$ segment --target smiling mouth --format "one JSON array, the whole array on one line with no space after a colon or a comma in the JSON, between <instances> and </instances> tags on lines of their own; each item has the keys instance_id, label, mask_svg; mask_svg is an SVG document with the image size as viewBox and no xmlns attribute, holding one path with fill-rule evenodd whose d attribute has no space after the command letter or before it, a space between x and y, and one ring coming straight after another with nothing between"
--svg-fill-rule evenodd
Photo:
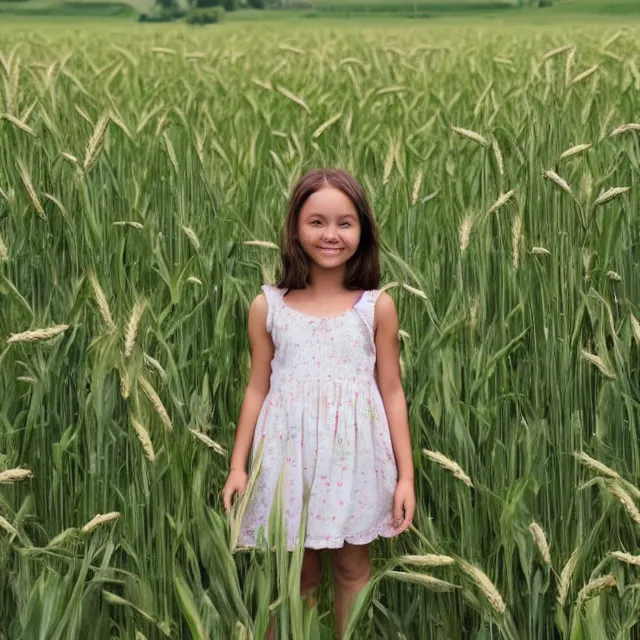
<instances>
[{"instance_id":1,"label":"smiling mouth","mask_svg":"<svg viewBox=\"0 0 640 640\"><path fill-rule=\"evenodd\" d=\"M333 248L319 247L319 250L323 253L327 255L336 255L343 249L337 248Z\"/></svg>"}]
</instances>

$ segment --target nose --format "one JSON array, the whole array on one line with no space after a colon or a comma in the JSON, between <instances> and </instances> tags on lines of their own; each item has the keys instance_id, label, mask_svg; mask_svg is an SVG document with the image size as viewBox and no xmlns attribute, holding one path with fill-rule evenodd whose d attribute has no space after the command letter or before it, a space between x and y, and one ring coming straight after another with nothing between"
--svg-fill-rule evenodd
<instances>
[{"instance_id":1,"label":"nose","mask_svg":"<svg viewBox=\"0 0 640 640\"><path fill-rule=\"evenodd\" d=\"M323 235L325 241L332 242L338 242L338 230L336 226L330 224L325 226Z\"/></svg>"}]
</instances>

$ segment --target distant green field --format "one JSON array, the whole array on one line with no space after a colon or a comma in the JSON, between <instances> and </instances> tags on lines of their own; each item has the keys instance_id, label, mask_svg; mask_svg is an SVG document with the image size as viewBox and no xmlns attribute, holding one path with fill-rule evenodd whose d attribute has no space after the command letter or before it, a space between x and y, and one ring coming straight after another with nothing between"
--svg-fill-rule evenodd
<instances>
[{"instance_id":1,"label":"distant green field","mask_svg":"<svg viewBox=\"0 0 640 640\"><path fill-rule=\"evenodd\" d=\"M309 18L319 16L348 17L362 19L367 15L373 19L382 16L389 17L454 18L506 18L533 24L546 23L553 24L563 19L618 17L625 19L634 16L640 17L640 0L555 0L553 7L542 9L530 6L526 0L472 0L357 0L282 0L283 9L265 11L241 10L227 16L226 20L237 20L248 21L284 18ZM10 16L52 18L117 18L133 20L139 14L149 10L156 0L123 0L119 1L95 0L0 0L0 16L4 19Z\"/></svg>"}]
</instances>

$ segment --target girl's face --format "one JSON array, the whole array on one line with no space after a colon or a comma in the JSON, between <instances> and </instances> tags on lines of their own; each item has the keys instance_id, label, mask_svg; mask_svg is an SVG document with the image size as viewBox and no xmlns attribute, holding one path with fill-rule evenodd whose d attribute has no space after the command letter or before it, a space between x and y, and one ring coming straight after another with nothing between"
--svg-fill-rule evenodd
<instances>
[{"instance_id":1,"label":"girl's face","mask_svg":"<svg viewBox=\"0 0 640 640\"><path fill-rule=\"evenodd\" d=\"M361 226L356 208L350 198L338 189L328 186L311 194L304 204L298 216L297 237L304 251L315 264L325 269L333 269L343 267L356 252L360 243Z\"/></svg>"}]
</instances>

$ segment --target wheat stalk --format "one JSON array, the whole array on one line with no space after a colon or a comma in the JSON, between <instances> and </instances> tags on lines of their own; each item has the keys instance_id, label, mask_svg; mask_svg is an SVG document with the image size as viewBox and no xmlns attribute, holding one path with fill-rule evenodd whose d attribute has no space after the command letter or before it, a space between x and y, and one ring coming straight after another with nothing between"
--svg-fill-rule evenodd
<instances>
[{"instance_id":1,"label":"wheat stalk","mask_svg":"<svg viewBox=\"0 0 640 640\"><path fill-rule=\"evenodd\" d=\"M505 193L500 195L496 202L492 205L488 211L488 215L489 214L493 213L498 210L506 204L512 199L515 194L515 188Z\"/></svg>"},{"instance_id":2,"label":"wheat stalk","mask_svg":"<svg viewBox=\"0 0 640 640\"><path fill-rule=\"evenodd\" d=\"M640 555L633 555L623 552L615 551L608 554L608 555L624 563L640 567Z\"/></svg>"},{"instance_id":3,"label":"wheat stalk","mask_svg":"<svg viewBox=\"0 0 640 640\"><path fill-rule=\"evenodd\" d=\"M583 452L575 452L576 458L585 466L615 480L622 480L621 476L615 471L609 467L608 467L599 461L591 457L587 454Z\"/></svg>"},{"instance_id":4,"label":"wheat stalk","mask_svg":"<svg viewBox=\"0 0 640 640\"><path fill-rule=\"evenodd\" d=\"M159 46L156 46L151 48L151 52L166 55L173 56L177 54L177 52L173 49L168 48Z\"/></svg>"},{"instance_id":5,"label":"wheat stalk","mask_svg":"<svg viewBox=\"0 0 640 640\"><path fill-rule=\"evenodd\" d=\"M387 570L384 575L399 581L420 585L436 592L449 592L459 588L457 585L423 574L414 572L403 572Z\"/></svg>"},{"instance_id":6,"label":"wheat stalk","mask_svg":"<svg viewBox=\"0 0 640 640\"><path fill-rule=\"evenodd\" d=\"M493 149L499 174L502 177L504 177L504 165L503 156L497 140L495 137L492 140L492 149Z\"/></svg>"},{"instance_id":7,"label":"wheat stalk","mask_svg":"<svg viewBox=\"0 0 640 640\"><path fill-rule=\"evenodd\" d=\"M449 556L444 555L427 554L423 555L406 555L397 557L395 561L400 564L422 567L435 567L448 566L455 563L455 559Z\"/></svg>"},{"instance_id":8,"label":"wheat stalk","mask_svg":"<svg viewBox=\"0 0 640 640\"><path fill-rule=\"evenodd\" d=\"M62 157L74 165L79 165L79 161L77 157L67 152L61 152Z\"/></svg>"},{"instance_id":9,"label":"wheat stalk","mask_svg":"<svg viewBox=\"0 0 640 640\"><path fill-rule=\"evenodd\" d=\"M395 151L394 144L391 140L387 154L385 158L383 170L383 185L387 184L389 180L394 163L395 159Z\"/></svg>"},{"instance_id":10,"label":"wheat stalk","mask_svg":"<svg viewBox=\"0 0 640 640\"><path fill-rule=\"evenodd\" d=\"M70 326L66 324L61 324L42 329L31 330L15 334L11 334L7 340L7 344L37 342L49 340L63 333Z\"/></svg>"},{"instance_id":11,"label":"wheat stalk","mask_svg":"<svg viewBox=\"0 0 640 640\"><path fill-rule=\"evenodd\" d=\"M143 224L136 221L114 221L116 222L112 222L113 226L129 226L139 230L143 230L144 226Z\"/></svg>"},{"instance_id":12,"label":"wheat stalk","mask_svg":"<svg viewBox=\"0 0 640 640\"><path fill-rule=\"evenodd\" d=\"M403 289L415 296L420 298L424 300L428 300L428 298L425 292L419 289L413 287L403 282L402 285Z\"/></svg>"},{"instance_id":13,"label":"wheat stalk","mask_svg":"<svg viewBox=\"0 0 640 640\"><path fill-rule=\"evenodd\" d=\"M620 275L616 272L610 269L607 273L607 277L611 280L615 282L621 282L622 279Z\"/></svg>"},{"instance_id":14,"label":"wheat stalk","mask_svg":"<svg viewBox=\"0 0 640 640\"><path fill-rule=\"evenodd\" d=\"M630 132L640 132L640 123L630 123L621 126L615 129L610 135L610 137L616 137L623 134Z\"/></svg>"},{"instance_id":15,"label":"wheat stalk","mask_svg":"<svg viewBox=\"0 0 640 640\"><path fill-rule=\"evenodd\" d=\"M7 262L8 260L8 251L7 247L2 238L2 236L0 236L0 262Z\"/></svg>"},{"instance_id":16,"label":"wheat stalk","mask_svg":"<svg viewBox=\"0 0 640 640\"><path fill-rule=\"evenodd\" d=\"M0 516L0 528L5 530L12 538L18 535L18 532L12 524L7 520L4 517Z\"/></svg>"},{"instance_id":17,"label":"wheat stalk","mask_svg":"<svg viewBox=\"0 0 640 640\"><path fill-rule=\"evenodd\" d=\"M471 233L474 221L472 216L466 216L463 220L461 224L459 232L460 240L460 251L463 252L466 250L469 244L470 238Z\"/></svg>"},{"instance_id":18,"label":"wheat stalk","mask_svg":"<svg viewBox=\"0 0 640 640\"><path fill-rule=\"evenodd\" d=\"M294 47L285 43L282 43L278 45L278 49L295 53L299 55L305 55L306 53L304 50Z\"/></svg>"},{"instance_id":19,"label":"wheat stalk","mask_svg":"<svg viewBox=\"0 0 640 640\"><path fill-rule=\"evenodd\" d=\"M522 219L521 215L517 215L514 220L512 233L513 253L513 265L516 270L519 266L520 246L520 242L522 234Z\"/></svg>"},{"instance_id":20,"label":"wheat stalk","mask_svg":"<svg viewBox=\"0 0 640 640\"><path fill-rule=\"evenodd\" d=\"M8 113L4 113L0 118L0 119L4 119L9 122L15 127L32 136L33 137L37 137L37 133L28 125L22 120Z\"/></svg>"},{"instance_id":21,"label":"wheat stalk","mask_svg":"<svg viewBox=\"0 0 640 640\"><path fill-rule=\"evenodd\" d=\"M586 79L598 71L600 65L596 64L576 76L570 81L569 86L576 84Z\"/></svg>"},{"instance_id":22,"label":"wheat stalk","mask_svg":"<svg viewBox=\"0 0 640 640\"><path fill-rule=\"evenodd\" d=\"M602 192L595 201L594 205L596 206L604 204L629 191L631 187L614 187Z\"/></svg>"},{"instance_id":23,"label":"wheat stalk","mask_svg":"<svg viewBox=\"0 0 640 640\"><path fill-rule=\"evenodd\" d=\"M421 169L418 173L414 182L412 193L412 205L416 204L419 198L420 190L423 178L423 172Z\"/></svg>"},{"instance_id":24,"label":"wheat stalk","mask_svg":"<svg viewBox=\"0 0 640 640\"><path fill-rule=\"evenodd\" d=\"M546 565L552 567L549 546L544 531L540 525L534 521L529 526L529 530L538 549Z\"/></svg>"},{"instance_id":25,"label":"wheat stalk","mask_svg":"<svg viewBox=\"0 0 640 640\"><path fill-rule=\"evenodd\" d=\"M309 114L311 114L311 110L307 105L304 100L297 96L293 93L285 88L281 86L276 85L275 89L284 96L296 104L301 107Z\"/></svg>"},{"instance_id":26,"label":"wheat stalk","mask_svg":"<svg viewBox=\"0 0 640 640\"><path fill-rule=\"evenodd\" d=\"M474 486L471 480L458 464L441 453L439 452L431 451L427 449L423 449L423 453L433 461L435 462L445 469L451 472L456 478L460 480L466 485L471 488Z\"/></svg>"},{"instance_id":27,"label":"wheat stalk","mask_svg":"<svg viewBox=\"0 0 640 640\"><path fill-rule=\"evenodd\" d=\"M583 587L578 594L577 604L579 609L585 601L595 597L602 593L605 589L614 588L617 586L614 578L611 574L592 580Z\"/></svg>"},{"instance_id":28,"label":"wheat stalk","mask_svg":"<svg viewBox=\"0 0 640 640\"><path fill-rule=\"evenodd\" d=\"M578 559L578 549L576 548L563 568L558 583L558 593L557 600L560 608L563 608L566 602L567 596L570 588L573 575Z\"/></svg>"},{"instance_id":29,"label":"wheat stalk","mask_svg":"<svg viewBox=\"0 0 640 640\"><path fill-rule=\"evenodd\" d=\"M87 144L83 166L85 172L89 172L92 167L95 163L99 155L102 142L106 133L110 118L108 114L104 114L100 118L95 126L92 134Z\"/></svg>"},{"instance_id":30,"label":"wheat stalk","mask_svg":"<svg viewBox=\"0 0 640 640\"><path fill-rule=\"evenodd\" d=\"M630 496L623 487L616 483L612 483L608 487L611 494L618 499L621 504L623 505L630 516L635 523L640 526L640 512Z\"/></svg>"},{"instance_id":31,"label":"wheat stalk","mask_svg":"<svg viewBox=\"0 0 640 640\"><path fill-rule=\"evenodd\" d=\"M44 220L46 220L46 215L42 205L38 197L30 175L26 167L19 158L17 162L21 179L27 191L27 193L38 215Z\"/></svg>"},{"instance_id":32,"label":"wheat stalk","mask_svg":"<svg viewBox=\"0 0 640 640\"><path fill-rule=\"evenodd\" d=\"M312 139L317 139L328 129L342 118L342 112L339 112L327 120L318 127L312 134Z\"/></svg>"},{"instance_id":33,"label":"wheat stalk","mask_svg":"<svg viewBox=\"0 0 640 640\"><path fill-rule=\"evenodd\" d=\"M585 280L589 281L591 273L590 271L591 263L594 253L584 247L582 254L582 258L583 264L585 271Z\"/></svg>"},{"instance_id":34,"label":"wheat stalk","mask_svg":"<svg viewBox=\"0 0 640 640\"><path fill-rule=\"evenodd\" d=\"M130 377L128 369L124 366L120 374L120 391L122 398L126 400L130 397Z\"/></svg>"},{"instance_id":35,"label":"wheat stalk","mask_svg":"<svg viewBox=\"0 0 640 640\"><path fill-rule=\"evenodd\" d=\"M173 167L175 172L178 174L179 166L175 150L166 130L162 134L170 161Z\"/></svg>"},{"instance_id":36,"label":"wheat stalk","mask_svg":"<svg viewBox=\"0 0 640 640\"><path fill-rule=\"evenodd\" d=\"M565 84L569 85L573 70L575 66L576 54L577 49L573 46L566 57L565 66Z\"/></svg>"},{"instance_id":37,"label":"wheat stalk","mask_svg":"<svg viewBox=\"0 0 640 640\"><path fill-rule=\"evenodd\" d=\"M5 484L23 481L24 480L33 478L33 472L27 469L14 468L16 469L10 469L0 472L0 484Z\"/></svg>"},{"instance_id":38,"label":"wheat stalk","mask_svg":"<svg viewBox=\"0 0 640 640\"><path fill-rule=\"evenodd\" d=\"M144 301L136 301L133 308L125 333L125 348L124 352L125 358L129 358L132 354L135 343L140 321L145 309L145 305Z\"/></svg>"},{"instance_id":39,"label":"wheat stalk","mask_svg":"<svg viewBox=\"0 0 640 640\"><path fill-rule=\"evenodd\" d=\"M532 254L537 255L550 255L550 251L547 249L543 247L535 246L536 247L532 247L531 252Z\"/></svg>"},{"instance_id":40,"label":"wheat stalk","mask_svg":"<svg viewBox=\"0 0 640 640\"><path fill-rule=\"evenodd\" d=\"M633 334L638 346L640 346L640 323L633 313L631 313L630 318Z\"/></svg>"},{"instance_id":41,"label":"wheat stalk","mask_svg":"<svg viewBox=\"0 0 640 640\"><path fill-rule=\"evenodd\" d=\"M89 279L97 302L100 313L104 321L111 330L115 330L116 326L113 320L106 297L99 283L95 274L92 271L89 275Z\"/></svg>"},{"instance_id":42,"label":"wheat stalk","mask_svg":"<svg viewBox=\"0 0 640 640\"><path fill-rule=\"evenodd\" d=\"M154 407L161 420L169 430L172 430L172 424L168 414L159 396L147 379L143 376L139 376L138 381L143 391Z\"/></svg>"},{"instance_id":43,"label":"wheat stalk","mask_svg":"<svg viewBox=\"0 0 640 640\"><path fill-rule=\"evenodd\" d=\"M257 246L276 250L280 250L280 247L276 244L272 242L268 241L256 240L250 240L244 242L245 245L252 246Z\"/></svg>"},{"instance_id":44,"label":"wheat stalk","mask_svg":"<svg viewBox=\"0 0 640 640\"><path fill-rule=\"evenodd\" d=\"M489 578L480 568L464 561L460 561L460 565L464 572L473 580L483 593L486 599L496 612L502 615L506 610L506 606L502 597L492 581Z\"/></svg>"},{"instance_id":45,"label":"wheat stalk","mask_svg":"<svg viewBox=\"0 0 640 640\"><path fill-rule=\"evenodd\" d=\"M555 172L551 170L544 170L543 173L543 177L553 183L558 187L573 197L573 192L571 188L567 182L563 179Z\"/></svg>"},{"instance_id":46,"label":"wheat stalk","mask_svg":"<svg viewBox=\"0 0 640 640\"><path fill-rule=\"evenodd\" d=\"M589 352L584 349L581 349L581 354L583 358L594 365L599 369L602 374L611 379L616 379L616 375L614 371L605 363L603 359L595 354Z\"/></svg>"},{"instance_id":47,"label":"wheat stalk","mask_svg":"<svg viewBox=\"0 0 640 640\"><path fill-rule=\"evenodd\" d=\"M474 296L471 301L470 314L470 325L472 329L475 329L477 325L479 306L480 301L478 296Z\"/></svg>"},{"instance_id":48,"label":"wheat stalk","mask_svg":"<svg viewBox=\"0 0 640 640\"><path fill-rule=\"evenodd\" d=\"M182 229L190 241L194 248L195 248L197 252L200 248L200 242L198 237L193 229L183 225Z\"/></svg>"},{"instance_id":49,"label":"wheat stalk","mask_svg":"<svg viewBox=\"0 0 640 640\"><path fill-rule=\"evenodd\" d=\"M222 456L226 456L227 452L221 445L214 441L205 434L195 429L189 429L190 432L201 442L213 450L217 453Z\"/></svg>"},{"instance_id":50,"label":"wheat stalk","mask_svg":"<svg viewBox=\"0 0 640 640\"><path fill-rule=\"evenodd\" d=\"M154 369L159 375L164 382L167 378L168 377L166 372L162 366L159 361L149 355L145 352L143 355L144 362L150 367Z\"/></svg>"},{"instance_id":51,"label":"wheat stalk","mask_svg":"<svg viewBox=\"0 0 640 640\"><path fill-rule=\"evenodd\" d=\"M149 434L143 425L139 422L136 419L132 418L132 422L134 429L143 448L144 452L146 456L151 463L155 462L155 454L152 442L150 438Z\"/></svg>"},{"instance_id":52,"label":"wheat stalk","mask_svg":"<svg viewBox=\"0 0 640 640\"><path fill-rule=\"evenodd\" d=\"M571 147L561 154L560 159L563 160L583 153L592 148L594 146L591 144L580 144Z\"/></svg>"},{"instance_id":53,"label":"wheat stalk","mask_svg":"<svg viewBox=\"0 0 640 640\"><path fill-rule=\"evenodd\" d=\"M478 133L469 129L452 126L451 128L453 132L458 134L479 144L484 147L488 148L490 145L489 141L485 137Z\"/></svg>"},{"instance_id":54,"label":"wheat stalk","mask_svg":"<svg viewBox=\"0 0 640 640\"><path fill-rule=\"evenodd\" d=\"M82 527L81 531L84 533L89 533L96 529L98 526L112 522L120 518L120 512L110 512L105 514L98 514Z\"/></svg>"},{"instance_id":55,"label":"wheat stalk","mask_svg":"<svg viewBox=\"0 0 640 640\"><path fill-rule=\"evenodd\" d=\"M549 51L544 54L543 59L545 61L549 60L554 57L558 56L564 53L573 49L573 45L569 44L568 45L564 45L560 47L555 48Z\"/></svg>"}]
</instances>

